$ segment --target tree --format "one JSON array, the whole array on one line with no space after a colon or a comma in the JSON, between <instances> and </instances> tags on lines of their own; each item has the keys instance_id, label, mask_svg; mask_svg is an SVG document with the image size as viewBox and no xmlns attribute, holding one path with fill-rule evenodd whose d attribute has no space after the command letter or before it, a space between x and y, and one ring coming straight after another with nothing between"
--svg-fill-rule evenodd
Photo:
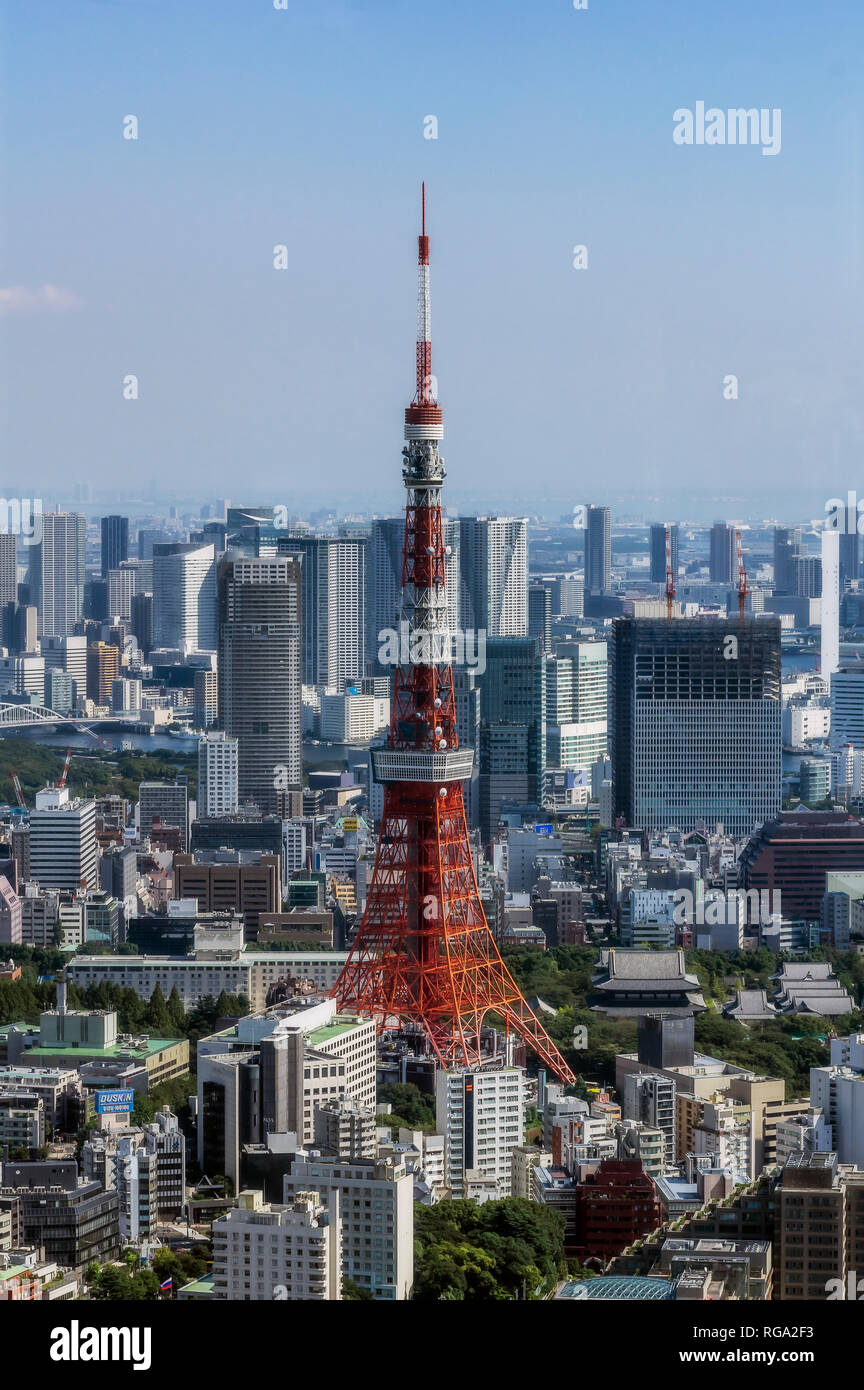
<instances>
[{"instance_id":1,"label":"tree","mask_svg":"<svg viewBox=\"0 0 864 1390\"><path fill-rule=\"evenodd\" d=\"M352 1301L374 1301L371 1291L362 1287L348 1277L344 1277L342 1281L342 1294L343 1300Z\"/></svg>"},{"instance_id":2,"label":"tree","mask_svg":"<svg viewBox=\"0 0 864 1390\"><path fill-rule=\"evenodd\" d=\"M157 983L151 995L147 1009L145 1020L147 1028L155 1035L161 1037L171 1036L172 1030L172 1023L161 986Z\"/></svg>"},{"instance_id":3,"label":"tree","mask_svg":"<svg viewBox=\"0 0 864 1390\"><path fill-rule=\"evenodd\" d=\"M176 985L172 989L167 1002L167 1012L173 1026L176 1031L181 1033L185 1031L186 1021L186 1014L179 996Z\"/></svg>"},{"instance_id":4,"label":"tree","mask_svg":"<svg viewBox=\"0 0 864 1390\"><path fill-rule=\"evenodd\" d=\"M481 1204L460 1200L415 1209L415 1275L414 1296L418 1301L534 1298L554 1287L564 1260L563 1241L565 1223L562 1216L550 1208L521 1199L508 1198Z\"/></svg>"}]
</instances>

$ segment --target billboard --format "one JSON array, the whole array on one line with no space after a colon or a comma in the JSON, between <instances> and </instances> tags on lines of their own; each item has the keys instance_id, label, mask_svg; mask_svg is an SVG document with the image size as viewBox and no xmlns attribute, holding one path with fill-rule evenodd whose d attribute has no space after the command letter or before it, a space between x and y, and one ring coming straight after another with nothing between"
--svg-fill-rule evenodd
<instances>
[{"instance_id":1,"label":"billboard","mask_svg":"<svg viewBox=\"0 0 864 1390\"><path fill-rule=\"evenodd\" d=\"M359 821L357 817L345 817L343 820L343 830L346 832L357 831L359 827Z\"/></svg>"},{"instance_id":2,"label":"billboard","mask_svg":"<svg viewBox=\"0 0 864 1390\"><path fill-rule=\"evenodd\" d=\"M106 1114L123 1113L131 1111L134 1106L134 1092L130 1090L119 1090L117 1091L99 1091L96 1095L96 1109L98 1114Z\"/></svg>"}]
</instances>

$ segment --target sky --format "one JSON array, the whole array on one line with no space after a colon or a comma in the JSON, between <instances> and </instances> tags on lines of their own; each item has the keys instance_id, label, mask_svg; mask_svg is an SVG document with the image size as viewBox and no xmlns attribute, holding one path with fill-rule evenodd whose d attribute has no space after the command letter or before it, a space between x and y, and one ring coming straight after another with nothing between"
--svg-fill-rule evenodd
<instances>
[{"instance_id":1,"label":"sky","mask_svg":"<svg viewBox=\"0 0 864 1390\"><path fill-rule=\"evenodd\" d=\"M444 412L449 501L495 511L527 498L551 516L588 501L658 516L734 515L821 516L826 498L864 490L862 124L864 9L859 0L730 0L713 5L667 0L524 0L278 0L127 0L0 0L0 480L8 493L68 502L83 487L304 507L315 503L395 512L401 503L402 412L413 391L419 190L426 179L431 250L433 362ZM781 148L772 156L757 145L675 143L675 111L708 108L780 109ZM138 139L123 139L126 117L138 118ZM286 269L274 269L274 246L286 246ZM587 247L587 268L574 269L575 246ZM123 398L127 377L137 377L138 399Z\"/></svg>"}]
</instances>

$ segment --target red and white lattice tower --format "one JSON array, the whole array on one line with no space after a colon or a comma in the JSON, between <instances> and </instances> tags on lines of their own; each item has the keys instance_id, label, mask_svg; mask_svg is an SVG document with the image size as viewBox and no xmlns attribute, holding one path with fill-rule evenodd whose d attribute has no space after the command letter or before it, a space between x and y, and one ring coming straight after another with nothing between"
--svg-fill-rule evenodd
<instances>
[{"instance_id":1,"label":"red and white lattice tower","mask_svg":"<svg viewBox=\"0 0 864 1390\"><path fill-rule=\"evenodd\" d=\"M429 240L426 234L424 185L422 230L419 239L419 297L415 396L406 413L402 471L407 494L403 558L400 663L395 670L391 727L387 747L371 750L374 777L384 786L384 803L375 863L364 915L346 964L333 991L340 1010L377 1018L380 1030L407 1022L419 1026L442 1066L477 1066L490 1059L481 1051L481 1027L490 1013L507 1032L519 1034L553 1073L566 1082L574 1082L574 1075L522 997L499 954L480 901L465 816L462 782L472 774L473 750L459 750L448 622L441 498L445 469L437 447L444 431L432 375L429 300Z\"/></svg>"}]
</instances>

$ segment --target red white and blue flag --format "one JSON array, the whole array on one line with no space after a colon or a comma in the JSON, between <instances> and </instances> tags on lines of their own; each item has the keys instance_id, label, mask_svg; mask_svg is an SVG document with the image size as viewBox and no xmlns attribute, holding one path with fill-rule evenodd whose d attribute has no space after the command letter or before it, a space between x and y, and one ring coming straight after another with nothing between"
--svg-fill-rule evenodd
<instances>
[{"instance_id":1,"label":"red white and blue flag","mask_svg":"<svg viewBox=\"0 0 864 1390\"><path fill-rule=\"evenodd\" d=\"M173 1281L172 1277L170 1277L160 1284L160 1290L164 1290L172 1288Z\"/></svg>"}]
</instances>

